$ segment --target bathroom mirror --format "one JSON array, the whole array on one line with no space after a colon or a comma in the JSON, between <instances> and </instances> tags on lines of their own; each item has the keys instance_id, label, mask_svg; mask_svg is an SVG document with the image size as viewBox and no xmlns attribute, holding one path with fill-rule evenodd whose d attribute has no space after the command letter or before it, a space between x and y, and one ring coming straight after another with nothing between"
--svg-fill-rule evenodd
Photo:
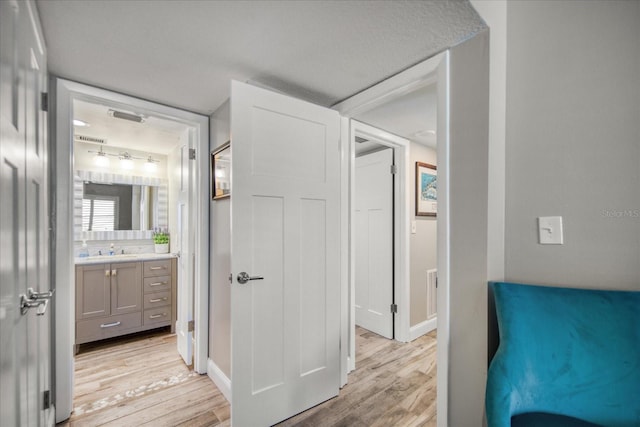
<instances>
[{"instance_id":1,"label":"bathroom mirror","mask_svg":"<svg viewBox=\"0 0 640 427\"><path fill-rule=\"evenodd\" d=\"M109 240L132 239L147 239L151 237L154 228L167 228L167 184L162 179L86 171L76 171L74 178L74 228L75 240Z\"/></svg>"},{"instance_id":2,"label":"bathroom mirror","mask_svg":"<svg viewBox=\"0 0 640 427\"><path fill-rule=\"evenodd\" d=\"M82 231L147 230L151 230L159 225L153 223L157 218L156 210L157 206L157 187L153 186L107 183L100 183L85 181L83 185L82 214Z\"/></svg>"}]
</instances>

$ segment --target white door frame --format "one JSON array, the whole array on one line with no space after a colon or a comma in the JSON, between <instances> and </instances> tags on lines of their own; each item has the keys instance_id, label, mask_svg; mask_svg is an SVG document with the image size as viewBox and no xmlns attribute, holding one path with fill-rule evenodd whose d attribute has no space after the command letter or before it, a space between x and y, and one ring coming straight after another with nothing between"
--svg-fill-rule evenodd
<instances>
[{"instance_id":1,"label":"white door frame","mask_svg":"<svg viewBox=\"0 0 640 427\"><path fill-rule=\"evenodd\" d=\"M51 144L50 161L55 169L51 187L55 194L54 208L56 213L55 238L52 242L57 257L54 280L56 291L55 333L56 423L67 419L72 412L74 365L73 349L75 333L75 309L73 241L73 194L71 190L73 181L73 128L71 124L73 117L73 99L79 99L91 102L105 100L112 104L134 107L139 112L182 122L195 128L196 165L195 236L195 279L194 303L195 337L194 370L199 373L207 373L208 338L209 212L209 118L205 116L94 87L54 77L50 85L53 110L50 120L52 140Z\"/></svg>"},{"instance_id":2,"label":"white door frame","mask_svg":"<svg viewBox=\"0 0 640 427\"><path fill-rule=\"evenodd\" d=\"M438 215L438 246L437 250L439 278L438 307L438 355L437 400L438 426L447 426L448 390L449 328L450 259L449 254L450 237L449 228L450 211L449 206L449 150L450 142L449 105L450 55L448 50L428 59L342 102L332 107L343 116L355 118L361 113L396 98L428 85L437 84L438 117L437 122L437 145L439 186ZM348 355L343 349L342 362L342 383L346 385L348 373L355 355L355 343L355 330L349 322L354 318L351 306L343 301L342 308L342 349L349 348L352 353ZM348 180L352 175L353 166L349 160L353 154L350 144L343 144L342 178L343 182L342 189L349 194L343 194L343 205L342 226L344 230L351 230L349 213L352 187ZM396 294L398 308L397 323L397 340L402 341L409 341L409 287L406 283L406 294L395 286L400 295ZM347 239L342 239L343 264L351 266L350 254L351 244ZM343 269L342 281L343 297L347 294L351 273L346 274ZM409 227L408 220L404 233L408 240ZM406 165L410 161L407 148ZM400 317L402 311L406 316Z\"/></svg>"},{"instance_id":3,"label":"white door frame","mask_svg":"<svg viewBox=\"0 0 640 427\"><path fill-rule=\"evenodd\" d=\"M394 163L398 169L394 181L394 219L393 223L394 231L394 302L399 306L394 321L394 339L403 342L409 341L409 297L410 289L409 285L410 251L409 242L410 220L409 216L410 202L408 191L411 186L408 170L410 155L410 141L385 131L361 122L351 119L351 124L349 144L350 154L349 176L350 184L349 210L350 214L349 223L355 224L355 135L363 136L380 145L394 149ZM351 331L355 332L355 227L350 227L349 274ZM350 370L355 369L355 335L352 334L349 345L351 365Z\"/></svg>"}]
</instances>

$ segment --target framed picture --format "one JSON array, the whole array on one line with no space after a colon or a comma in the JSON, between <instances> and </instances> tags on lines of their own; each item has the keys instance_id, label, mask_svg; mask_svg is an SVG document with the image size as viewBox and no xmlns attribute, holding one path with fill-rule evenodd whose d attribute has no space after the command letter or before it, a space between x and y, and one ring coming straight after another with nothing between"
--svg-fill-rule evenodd
<instances>
[{"instance_id":1,"label":"framed picture","mask_svg":"<svg viewBox=\"0 0 640 427\"><path fill-rule=\"evenodd\" d=\"M231 161L231 156L230 141L228 141L224 144L211 152L211 189L212 199L215 200L230 197L231 193L230 183Z\"/></svg>"},{"instance_id":2,"label":"framed picture","mask_svg":"<svg viewBox=\"0 0 640 427\"><path fill-rule=\"evenodd\" d=\"M415 202L416 216L437 216L437 166L420 162L416 162L416 187Z\"/></svg>"}]
</instances>

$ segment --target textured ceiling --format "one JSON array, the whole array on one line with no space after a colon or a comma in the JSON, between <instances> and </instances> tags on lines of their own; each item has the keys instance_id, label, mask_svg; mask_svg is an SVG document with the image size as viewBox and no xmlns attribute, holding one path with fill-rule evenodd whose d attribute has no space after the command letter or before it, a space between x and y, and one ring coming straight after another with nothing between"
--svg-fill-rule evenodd
<instances>
[{"instance_id":1,"label":"textured ceiling","mask_svg":"<svg viewBox=\"0 0 640 427\"><path fill-rule=\"evenodd\" d=\"M58 76L205 114L213 112L229 95L229 80L251 81L323 105L331 105L365 89L445 49L468 39L486 26L467 0L407 1L148 1L144 0L114 1L37 0L49 54L49 71Z\"/></svg>"}]
</instances>

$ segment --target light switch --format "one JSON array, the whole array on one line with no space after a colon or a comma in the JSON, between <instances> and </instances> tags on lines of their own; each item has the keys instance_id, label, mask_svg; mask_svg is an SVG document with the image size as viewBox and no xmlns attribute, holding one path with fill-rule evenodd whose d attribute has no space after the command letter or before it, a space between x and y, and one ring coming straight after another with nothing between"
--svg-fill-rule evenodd
<instances>
[{"instance_id":1,"label":"light switch","mask_svg":"<svg viewBox=\"0 0 640 427\"><path fill-rule=\"evenodd\" d=\"M411 232L412 234L416 234L417 232L417 224L416 220L412 220L411 223Z\"/></svg>"},{"instance_id":2,"label":"light switch","mask_svg":"<svg viewBox=\"0 0 640 427\"><path fill-rule=\"evenodd\" d=\"M563 244L563 237L562 216L552 216L550 217L538 217L539 244Z\"/></svg>"}]
</instances>

